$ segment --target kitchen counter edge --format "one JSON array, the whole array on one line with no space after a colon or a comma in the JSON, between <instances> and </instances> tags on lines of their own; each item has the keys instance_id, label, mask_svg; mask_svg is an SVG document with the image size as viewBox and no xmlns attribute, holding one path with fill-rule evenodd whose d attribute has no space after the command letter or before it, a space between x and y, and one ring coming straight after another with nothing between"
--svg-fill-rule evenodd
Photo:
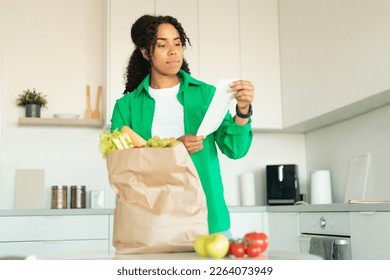
<instances>
[{"instance_id":1,"label":"kitchen counter edge","mask_svg":"<svg viewBox=\"0 0 390 280\"><path fill-rule=\"evenodd\" d=\"M332 204L285 205L263 206L229 206L229 213L244 213L275 212L374 212L376 211L381 212L390 211L390 203L363 203L357 204L336 203ZM0 216L52 216L75 215L113 215L115 209L111 208L106 208L94 209L88 208L86 209L12 209L0 209Z\"/></svg>"},{"instance_id":2,"label":"kitchen counter edge","mask_svg":"<svg viewBox=\"0 0 390 280\"><path fill-rule=\"evenodd\" d=\"M358 203L354 204L344 203L335 203L331 204L313 204L291 205L283 205L267 206L267 212L377 212L375 211L381 212L390 211L390 203Z\"/></svg>"},{"instance_id":3,"label":"kitchen counter edge","mask_svg":"<svg viewBox=\"0 0 390 280\"><path fill-rule=\"evenodd\" d=\"M52 216L75 215L113 215L115 209L111 208L101 208L97 209L87 208L85 209L6 209L0 210L0 216ZM267 206L230 206L229 209L230 213L234 213L263 212L267 211Z\"/></svg>"}]
</instances>

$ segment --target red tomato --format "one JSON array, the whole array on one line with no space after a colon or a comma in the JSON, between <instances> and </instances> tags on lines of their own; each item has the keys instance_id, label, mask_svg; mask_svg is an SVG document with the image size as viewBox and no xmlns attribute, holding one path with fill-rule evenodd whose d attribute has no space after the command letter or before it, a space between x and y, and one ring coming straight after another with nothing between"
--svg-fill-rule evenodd
<instances>
[{"instance_id":1,"label":"red tomato","mask_svg":"<svg viewBox=\"0 0 390 280\"><path fill-rule=\"evenodd\" d=\"M244 239L247 244L249 239L250 240L251 240L258 244L260 246L261 252L265 252L267 250L269 243L268 237L265 233L261 232L252 232L245 234Z\"/></svg>"},{"instance_id":2,"label":"red tomato","mask_svg":"<svg viewBox=\"0 0 390 280\"><path fill-rule=\"evenodd\" d=\"M230 253L234 255L237 258L241 258L245 256L245 249L244 244L235 242L232 242L230 245Z\"/></svg>"},{"instance_id":3,"label":"red tomato","mask_svg":"<svg viewBox=\"0 0 390 280\"><path fill-rule=\"evenodd\" d=\"M232 255L232 250L233 244L237 241L233 239L229 239L229 249L226 255L227 256Z\"/></svg>"},{"instance_id":4,"label":"red tomato","mask_svg":"<svg viewBox=\"0 0 390 280\"><path fill-rule=\"evenodd\" d=\"M259 245L257 244L250 244L250 242L247 246L247 247L246 251L249 257L253 258L257 257L261 255L262 251Z\"/></svg>"}]
</instances>

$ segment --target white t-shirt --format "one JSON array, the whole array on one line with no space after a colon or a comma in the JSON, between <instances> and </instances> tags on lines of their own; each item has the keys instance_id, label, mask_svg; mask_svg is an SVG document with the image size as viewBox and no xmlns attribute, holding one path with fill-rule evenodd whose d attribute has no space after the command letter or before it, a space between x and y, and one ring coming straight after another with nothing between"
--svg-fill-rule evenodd
<instances>
[{"instance_id":1,"label":"white t-shirt","mask_svg":"<svg viewBox=\"0 0 390 280\"><path fill-rule=\"evenodd\" d=\"M162 138L176 137L177 138L184 135L184 112L183 107L180 103L177 98L177 94L180 87L180 83L175 86L170 88L156 89L149 87L149 91L150 95L154 98L155 102L155 109L153 122L152 127L152 136L158 136Z\"/></svg>"}]
</instances>

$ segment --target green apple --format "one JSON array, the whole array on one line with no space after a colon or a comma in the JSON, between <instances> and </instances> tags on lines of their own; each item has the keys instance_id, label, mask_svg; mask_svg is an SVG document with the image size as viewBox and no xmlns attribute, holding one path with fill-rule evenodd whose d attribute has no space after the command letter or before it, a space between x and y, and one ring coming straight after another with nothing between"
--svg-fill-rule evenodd
<instances>
[{"instance_id":1,"label":"green apple","mask_svg":"<svg viewBox=\"0 0 390 280\"><path fill-rule=\"evenodd\" d=\"M214 233L216 234L211 234L206 240L205 245L208 256L215 258L221 258L225 256L226 256L230 246L228 238L224 235L220 233Z\"/></svg>"},{"instance_id":2,"label":"green apple","mask_svg":"<svg viewBox=\"0 0 390 280\"><path fill-rule=\"evenodd\" d=\"M195 240L194 245L194 249L197 254L202 257L208 257L208 254L205 247L206 241L209 237L209 235L199 235Z\"/></svg>"}]
</instances>

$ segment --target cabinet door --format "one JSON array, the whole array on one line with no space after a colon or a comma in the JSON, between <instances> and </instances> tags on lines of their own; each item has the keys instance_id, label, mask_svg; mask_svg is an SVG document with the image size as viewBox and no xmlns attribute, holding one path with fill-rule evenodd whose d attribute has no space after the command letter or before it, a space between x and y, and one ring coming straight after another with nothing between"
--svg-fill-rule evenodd
<instances>
[{"instance_id":1,"label":"cabinet door","mask_svg":"<svg viewBox=\"0 0 390 280\"><path fill-rule=\"evenodd\" d=\"M299 213L293 212L268 212L268 228L269 234L270 250L287 252L300 253L299 233Z\"/></svg>"},{"instance_id":2,"label":"cabinet door","mask_svg":"<svg viewBox=\"0 0 390 280\"><path fill-rule=\"evenodd\" d=\"M281 58L283 83L283 117L285 126L289 126L313 119L322 115L352 104L390 89L390 81L385 73L390 73L390 60L388 54L390 43L389 31L390 21L388 14L390 7L390 1L356 1L352 0L336 1L320 0L316 1L304 0L291 1L287 0L279 0L280 17ZM363 109L354 107L353 111L357 114L361 114ZM367 111L373 105L367 102ZM343 119L339 116L332 116L338 119ZM351 108L346 113L350 114Z\"/></svg>"},{"instance_id":3,"label":"cabinet door","mask_svg":"<svg viewBox=\"0 0 390 280\"><path fill-rule=\"evenodd\" d=\"M110 215L109 218L109 231L110 229L109 236L109 251L111 252L115 252L116 250L114 246L113 245L113 238L114 222L114 215Z\"/></svg>"},{"instance_id":4,"label":"cabinet door","mask_svg":"<svg viewBox=\"0 0 390 280\"><path fill-rule=\"evenodd\" d=\"M134 49L134 45L131 39L130 34L132 24L141 16L145 14L154 14L154 0L145 0L141 1L129 0L108 0L107 3L106 27L107 37L107 70L106 77L107 91L105 111L105 120L107 124L110 124L112 113L116 100L123 96L123 94L125 83L124 77L129 58Z\"/></svg>"},{"instance_id":5,"label":"cabinet door","mask_svg":"<svg viewBox=\"0 0 390 280\"><path fill-rule=\"evenodd\" d=\"M0 96L5 96L5 93L3 93L3 87L4 83L3 79L4 71L4 51L0 50ZM0 109L0 124L2 124L2 113L3 115L2 108L4 106L1 106ZM0 145L1 147L2 134L1 130L2 126L0 126ZM2 160L1 153L2 149L0 149L0 157ZM0 170L0 174L2 172L1 168ZM2 203L0 199L0 204ZM2 162L1 165L3 165Z\"/></svg>"},{"instance_id":6,"label":"cabinet door","mask_svg":"<svg viewBox=\"0 0 390 280\"><path fill-rule=\"evenodd\" d=\"M281 86L280 69L279 38L278 0L241 0L239 8L240 14L239 24L240 28L240 56L241 78L252 81L255 87L255 98L253 103L254 113L252 119L252 125L254 129L259 129L282 128Z\"/></svg>"},{"instance_id":7,"label":"cabinet door","mask_svg":"<svg viewBox=\"0 0 390 280\"><path fill-rule=\"evenodd\" d=\"M278 0L222 0L214 1L200 0L199 5L199 78L214 85L219 78L225 78L249 80L255 85L254 113L252 120L252 128L257 129L273 129L282 127L281 93L278 18ZM234 105L230 111L235 114Z\"/></svg>"},{"instance_id":8,"label":"cabinet door","mask_svg":"<svg viewBox=\"0 0 390 280\"><path fill-rule=\"evenodd\" d=\"M1 226L0 233L0 241L8 242L17 241L50 241L73 240L98 239L103 239L108 240L108 217L105 215L69 215L65 216L16 216L0 217L0 222Z\"/></svg>"},{"instance_id":9,"label":"cabinet door","mask_svg":"<svg viewBox=\"0 0 390 280\"><path fill-rule=\"evenodd\" d=\"M40 256L51 255L55 258L59 258L62 256L67 256L63 253L73 253L74 257L77 253L77 252L81 254L86 253L94 253L92 252L107 254L108 252L107 240L74 240L70 241L35 241L13 242L0 242L0 257L27 257L31 255Z\"/></svg>"},{"instance_id":10,"label":"cabinet door","mask_svg":"<svg viewBox=\"0 0 390 280\"><path fill-rule=\"evenodd\" d=\"M234 79L240 77L240 60L239 55L240 51L239 34L239 0L199 0L198 16L199 34L199 78L204 81L216 85L219 78Z\"/></svg>"},{"instance_id":11,"label":"cabinet door","mask_svg":"<svg viewBox=\"0 0 390 280\"><path fill-rule=\"evenodd\" d=\"M359 260L378 260L382 259L386 260L390 260L390 213L386 212L350 212L351 241L352 259Z\"/></svg>"},{"instance_id":12,"label":"cabinet door","mask_svg":"<svg viewBox=\"0 0 390 280\"><path fill-rule=\"evenodd\" d=\"M232 213L230 214L231 222L231 231L233 238L242 238L246 233L254 231L261 232L263 231L263 213L261 212L235 212L237 213Z\"/></svg>"}]
</instances>

